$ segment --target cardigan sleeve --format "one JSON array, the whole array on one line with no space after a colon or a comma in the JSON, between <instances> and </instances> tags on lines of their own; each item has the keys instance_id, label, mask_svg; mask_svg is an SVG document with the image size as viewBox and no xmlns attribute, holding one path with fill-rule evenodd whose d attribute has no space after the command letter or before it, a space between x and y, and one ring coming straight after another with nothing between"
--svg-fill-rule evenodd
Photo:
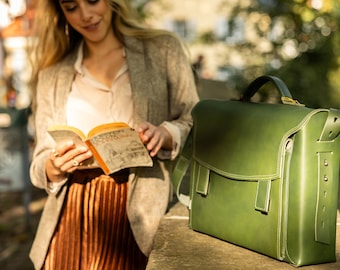
<instances>
[{"instance_id":1,"label":"cardigan sleeve","mask_svg":"<svg viewBox=\"0 0 340 270\"><path fill-rule=\"evenodd\" d=\"M194 106L199 100L192 69L188 58L181 44L174 38L170 38L168 43L167 60L167 69L170 100L170 106L171 124L177 127L180 132L180 148L182 148L193 123L192 120L191 111Z\"/></svg>"},{"instance_id":2,"label":"cardigan sleeve","mask_svg":"<svg viewBox=\"0 0 340 270\"><path fill-rule=\"evenodd\" d=\"M48 194L57 194L62 186L67 181L66 177L60 184L52 186L46 177L45 164L51 152L52 148L54 148L55 144L54 140L48 135L47 131L48 127L54 123L54 110L53 110L55 101L53 92L55 81L54 70L48 69L40 72L35 97L37 101L34 109L33 116L35 135L36 136L35 141L36 144L33 153L30 169L30 176L32 184L38 188L45 189Z\"/></svg>"},{"instance_id":3,"label":"cardigan sleeve","mask_svg":"<svg viewBox=\"0 0 340 270\"><path fill-rule=\"evenodd\" d=\"M179 154L181 141L180 134L181 136L179 128L175 125L168 121L164 121L161 125L169 132L171 136L173 141L173 145L172 150L168 150L160 149L157 156L161 159L167 159L174 160L177 156Z\"/></svg>"}]
</instances>

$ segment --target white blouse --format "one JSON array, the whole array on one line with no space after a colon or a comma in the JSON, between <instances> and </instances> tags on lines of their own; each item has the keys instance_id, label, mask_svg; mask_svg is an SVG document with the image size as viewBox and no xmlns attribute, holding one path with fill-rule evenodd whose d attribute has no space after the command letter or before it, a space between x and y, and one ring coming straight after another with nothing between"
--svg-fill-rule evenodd
<instances>
[{"instance_id":1,"label":"white blouse","mask_svg":"<svg viewBox=\"0 0 340 270\"><path fill-rule=\"evenodd\" d=\"M75 65L75 68L77 72L69 97L66 108L67 124L77 127L86 134L94 127L100 124L112 122L124 122L133 127L134 125L132 118L133 112L133 107L132 94L127 64L125 62L117 74L112 84L111 88L109 88L94 78L86 68L82 65L83 55L82 45L80 47Z\"/></svg>"},{"instance_id":2,"label":"white blouse","mask_svg":"<svg viewBox=\"0 0 340 270\"><path fill-rule=\"evenodd\" d=\"M131 86L127 63L125 62L117 74L110 89L93 77L83 64L83 43L79 47L75 67L77 73L73 82L66 107L66 114L67 124L78 128L86 134L94 127L100 124L112 122L124 122L135 128L135 123L133 123L133 115L134 111ZM164 159L174 159L177 155L179 151L180 139L180 131L176 126L167 121L162 124L169 132L173 139L174 146L172 151L167 151L163 150L158 153L158 157ZM125 51L123 51L124 56L125 58Z\"/></svg>"}]
</instances>

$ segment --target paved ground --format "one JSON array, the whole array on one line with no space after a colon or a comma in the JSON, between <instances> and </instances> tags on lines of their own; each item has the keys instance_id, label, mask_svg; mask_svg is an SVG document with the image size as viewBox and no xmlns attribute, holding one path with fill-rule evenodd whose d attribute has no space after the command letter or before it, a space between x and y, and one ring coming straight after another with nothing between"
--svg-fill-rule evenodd
<instances>
[{"instance_id":1,"label":"paved ground","mask_svg":"<svg viewBox=\"0 0 340 270\"><path fill-rule=\"evenodd\" d=\"M31 201L29 219L26 215L27 213L25 210L23 200L23 192L0 192L0 270L34 270L33 266L28 257L28 254L40 216L42 207L43 207L45 200L45 192L31 187Z\"/></svg>"}]
</instances>

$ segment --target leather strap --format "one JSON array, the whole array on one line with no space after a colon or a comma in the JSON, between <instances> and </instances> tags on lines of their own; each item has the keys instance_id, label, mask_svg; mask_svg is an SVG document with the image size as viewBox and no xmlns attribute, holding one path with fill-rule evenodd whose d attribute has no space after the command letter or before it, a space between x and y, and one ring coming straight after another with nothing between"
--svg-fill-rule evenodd
<instances>
[{"instance_id":1,"label":"leather strap","mask_svg":"<svg viewBox=\"0 0 340 270\"><path fill-rule=\"evenodd\" d=\"M192 150L192 132L190 132L188 136L182 151L177 161L174 169L172 175L172 182L174 189L176 192L177 197L181 203L188 207L189 207L190 201L190 196L184 194L180 192L180 189L182 182L191 162Z\"/></svg>"},{"instance_id":2,"label":"leather strap","mask_svg":"<svg viewBox=\"0 0 340 270\"><path fill-rule=\"evenodd\" d=\"M270 195L271 185L272 181L258 181L257 188L255 203L255 210L259 211L266 214L269 212Z\"/></svg>"},{"instance_id":3,"label":"leather strap","mask_svg":"<svg viewBox=\"0 0 340 270\"><path fill-rule=\"evenodd\" d=\"M198 171L197 176L194 177L197 179L196 192L197 193L202 195L205 196L208 194L208 190L210 178L210 169L200 165L198 165Z\"/></svg>"},{"instance_id":4,"label":"leather strap","mask_svg":"<svg viewBox=\"0 0 340 270\"><path fill-rule=\"evenodd\" d=\"M262 86L268 82L272 82L276 87L279 91L282 97L284 97L288 98L292 101L292 96L288 88L284 82L279 78L274 76L266 75L258 77L256 79L249 84L242 96L242 100L245 101L249 101L254 95Z\"/></svg>"},{"instance_id":5,"label":"leather strap","mask_svg":"<svg viewBox=\"0 0 340 270\"><path fill-rule=\"evenodd\" d=\"M320 151L318 154L318 166L319 170L318 181L318 186L317 205L315 217L315 240L322 243L329 244L331 239L330 238L331 234L330 230L331 226L330 221L330 216L332 205L332 193L334 182L337 181L334 177L333 172L334 168L332 162L332 158L333 154L332 151ZM338 110L330 109L323 130L319 139L319 141L324 142L331 142L339 135L340 131L340 123L339 114Z\"/></svg>"},{"instance_id":6,"label":"leather strap","mask_svg":"<svg viewBox=\"0 0 340 270\"><path fill-rule=\"evenodd\" d=\"M335 109L330 109L328 115L326 122L323 129L322 133L320 137L320 141L331 141L333 140L339 135L340 131L340 126L339 111Z\"/></svg>"},{"instance_id":7,"label":"leather strap","mask_svg":"<svg viewBox=\"0 0 340 270\"><path fill-rule=\"evenodd\" d=\"M330 244L330 240L331 234L330 230L331 226L330 221L330 217L332 206L332 196L333 184L336 179L333 179L332 152L319 152L318 155L318 163L319 168L318 183L318 190L317 205L315 219L315 240L322 243Z\"/></svg>"}]
</instances>

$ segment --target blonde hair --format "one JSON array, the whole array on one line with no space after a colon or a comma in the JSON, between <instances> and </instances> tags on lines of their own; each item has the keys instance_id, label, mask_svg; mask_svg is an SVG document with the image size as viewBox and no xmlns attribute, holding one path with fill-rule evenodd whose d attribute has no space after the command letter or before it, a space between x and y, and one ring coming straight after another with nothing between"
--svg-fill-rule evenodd
<instances>
[{"instance_id":1,"label":"blonde hair","mask_svg":"<svg viewBox=\"0 0 340 270\"><path fill-rule=\"evenodd\" d=\"M31 83L33 90L36 84L39 71L55 64L62 60L68 54L78 46L82 39L81 35L68 25L58 0L38 0L37 10L35 17L35 26L36 44L32 45L33 50L32 54L32 63L33 69ZM160 35L174 35L168 31L145 28L142 24L138 22L137 18L128 0L104 0L111 8L113 13L112 20L113 29L116 36L123 45L124 43L124 36L133 36L140 39L151 38Z\"/></svg>"}]
</instances>

